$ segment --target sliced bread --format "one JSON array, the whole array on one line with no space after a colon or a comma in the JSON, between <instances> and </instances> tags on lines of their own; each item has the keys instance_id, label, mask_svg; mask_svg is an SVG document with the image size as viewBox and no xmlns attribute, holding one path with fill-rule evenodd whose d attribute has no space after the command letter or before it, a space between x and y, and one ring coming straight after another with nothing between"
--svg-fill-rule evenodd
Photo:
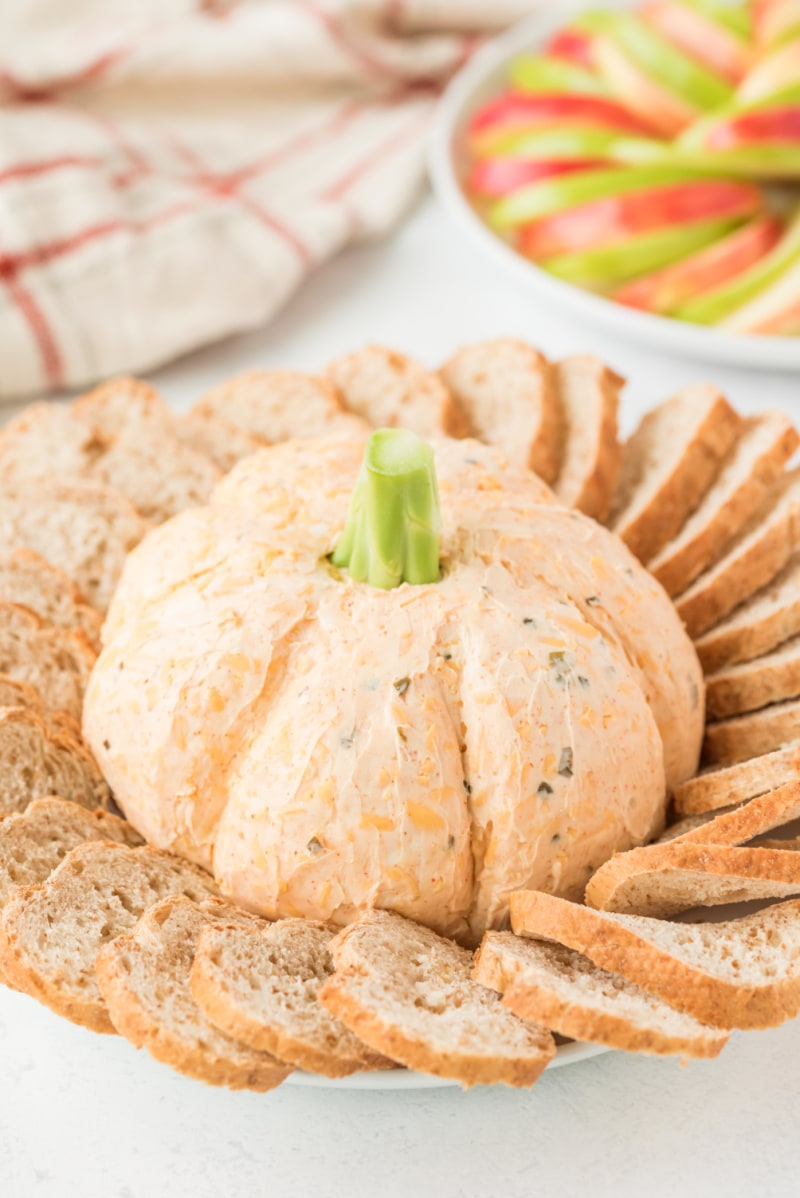
<instances>
[{"instance_id":1,"label":"sliced bread","mask_svg":"<svg viewBox=\"0 0 800 1198\"><path fill-rule=\"evenodd\" d=\"M191 986L194 998L213 1025L255 1049L266 1051L295 1066L331 1077L341 1077L360 1070L391 1068L393 1063L371 1051L318 1001L318 991L335 970L328 946L336 932L326 925L303 919L285 919L265 926L210 927L201 934L192 970Z\"/></svg>"},{"instance_id":2,"label":"sliced bread","mask_svg":"<svg viewBox=\"0 0 800 1198\"><path fill-rule=\"evenodd\" d=\"M0 708L7 707L23 707L43 715L45 708L41 696L34 686L5 674L0 674Z\"/></svg>"},{"instance_id":3,"label":"sliced bread","mask_svg":"<svg viewBox=\"0 0 800 1198\"><path fill-rule=\"evenodd\" d=\"M153 427L148 421L124 423L113 437L104 430L115 424L116 418L95 424L90 418L103 402L95 399L90 410L85 400L72 405L33 404L0 432L0 464L5 482L24 485L42 478L87 479L118 488L144 517L162 521L186 508L205 502L221 475L210 459L186 447L167 427ZM107 397L115 412L119 401L114 393Z\"/></svg>"},{"instance_id":4,"label":"sliced bread","mask_svg":"<svg viewBox=\"0 0 800 1198\"><path fill-rule=\"evenodd\" d=\"M57 797L48 797L33 801L23 813L11 814L0 821L0 910L4 906L16 886L35 885L45 880L71 850L82 843L90 841L112 841L131 847L138 847L144 842L129 822L102 810L88 811L73 803Z\"/></svg>"},{"instance_id":5,"label":"sliced bread","mask_svg":"<svg viewBox=\"0 0 800 1198\"><path fill-rule=\"evenodd\" d=\"M90 606L78 588L63 571L52 565L38 554L26 549L18 549L0 557L0 602L11 602L23 605L51 624L67 629L80 629L95 650L99 651L102 620L100 614Z\"/></svg>"},{"instance_id":6,"label":"sliced bread","mask_svg":"<svg viewBox=\"0 0 800 1198\"><path fill-rule=\"evenodd\" d=\"M336 971L319 992L320 1001L374 1051L419 1071L457 1080L464 1086L502 1082L515 1087L532 1085L555 1053L553 1037L543 1028L522 1022L501 1006L499 995L472 981L472 953L428 929L388 912L373 911L361 917L337 936L331 945Z\"/></svg>"},{"instance_id":7,"label":"sliced bread","mask_svg":"<svg viewBox=\"0 0 800 1198\"><path fill-rule=\"evenodd\" d=\"M0 672L36 687L48 711L65 711L77 720L81 719L84 692L96 658L95 652L82 632L67 630L48 624L33 612L17 604L0 602Z\"/></svg>"},{"instance_id":8,"label":"sliced bread","mask_svg":"<svg viewBox=\"0 0 800 1198\"><path fill-rule=\"evenodd\" d=\"M256 918L219 900L209 899L197 904L180 895L166 898L147 909L131 932L105 945L98 954L94 969L113 1027L138 1048L146 1048L152 1057L185 1075L212 1085L263 1092L274 1089L292 1070L267 1052L256 1051L210 1024L191 994L190 977L198 940L205 929L222 926L251 926L259 922Z\"/></svg>"},{"instance_id":9,"label":"sliced bread","mask_svg":"<svg viewBox=\"0 0 800 1198\"><path fill-rule=\"evenodd\" d=\"M85 426L90 427L98 440L109 444L121 435L145 431L167 435L172 432L175 419L171 410L156 390L143 380L130 376L117 376L76 398L71 405L72 414Z\"/></svg>"},{"instance_id":10,"label":"sliced bread","mask_svg":"<svg viewBox=\"0 0 800 1198\"><path fill-rule=\"evenodd\" d=\"M560 410L563 433L563 454L554 489L562 502L602 522L606 519L609 513L621 469L622 449L618 436L617 416L620 392L625 380L609 369L598 359L588 354L564 359L553 366L552 379Z\"/></svg>"},{"instance_id":11,"label":"sliced bread","mask_svg":"<svg viewBox=\"0 0 800 1198\"><path fill-rule=\"evenodd\" d=\"M707 719L714 720L755 710L768 704L800 696L800 636L795 636L768 655L726 667L706 677Z\"/></svg>"},{"instance_id":12,"label":"sliced bread","mask_svg":"<svg viewBox=\"0 0 800 1198\"><path fill-rule=\"evenodd\" d=\"M726 546L756 512L800 443L797 431L788 416L781 411L745 418L740 435L729 452L716 479L698 506L675 537L648 563L648 568L671 596L678 595L688 587L694 579L720 557Z\"/></svg>"},{"instance_id":13,"label":"sliced bread","mask_svg":"<svg viewBox=\"0 0 800 1198\"><path fill-rule=\"evenodd\" d=\"M641 561L647 563L678 533L684 522L698 505L719 471L720 466L739 433L742 421L717 388L704 384L687 388L645 415L634 434L624 445L619 483L609 517L609 525Z\"/></svg>"},{"instance_id":14,"label":"sliced bread","mask_svg":"<svg viewBox=\"0 0 800 1198\"><path fill-rule=\"evenodd\" d=\"M787 898L800 893L800 854L773 849L698 843L691 839L696 833L690 832L672 841L616 854L589 880L585 898L588 906L601 910L665 918L696 907L708 907L740 902Z\"/></svg>"},{"instance_id":15,"label":"sliced bread","mask_svg":"<svg viewBox=\"0 0 800 1198\"><path fill-rule=\"evenodd\" d=\"M793 554L786 565L769 584L733 610L730 615L695 640L695 648L705 671L711 673L727 665L759 657L800 632L800 552Z\"/></svg>"},{"instance_id":16,"label":"sliced bread","mask_svg":"<svg viewBox=\"0 0 800 1198\"><path fill-rule=\"evenodd\" d=\"M733 765L704 771L676 788L672 796L677 814L689 816L741 803L800 779L800 740L784 747Z\"/></svg>"},{"instance_id":17,"label":"sliced bread","mask_svg":"<svg viewBox=\"0 0 800 1198\"><path fill-rule=\"evenodd\" d=\"M462 413L466 434L501 449L513 465L534 470L547 484L555 481L561 460L562 416L547 361L537 350L522 341L506 338L469 345L459 350L440 370L441 379Z\"/></svg>"},{"instance_id":18,"label":"sliced bread","mask_svg":"<svg viewBox=\"0 0 800 1198\"><path fill-rule=\"evenodd\" d=\"M326 367L326 376L341 396L346 407L374 427L400 427L409 429L422 437L461 436L467 431L461 410L440 377L401 353L381 346L371 345L337 359Z\"/></svg>"},{"instance_id":19,"label":"sliced bread","mask_svg":"<svg viewBox=\"0 0 800 1198\"><path fill-rule=\"evenodd\" d=\"M369 426L357 416L347 410L334 386L327 380L313 375L284 370L253 370L235 376L227 382L207 393L192 410L191 416L222 419L267 443L274 443L296 438L323 436L359 436L369 431Z\"/></svg>"},{"instance_id":20,"label":"sliced bread","mask_svg":"<svg viewBox=\"0 0 800 1198\"><path fill-rule=\"evenodd\" d=\"M0 817L25 810L32 801L50 795L57 795L88 809L107 806L110 798L109 790L88 748L63 728L49 726L36 711L20 707L0 708Z\"/></svg>"},{"instance_id":21,"label":"sliced bread","mask_svg":"<svg viewBox=\"0 0 800 1198\"><path fill-rule=\"evenodd\" d=\"M785 567L800 543L800 471L794 470L784 474L772 488L764 504L734 539L723 557L702 574L676 599L676 607L691 637L695 638L722 619L741 603L770 582Z\"/></svg>"},{"instance_id":22,"label":"sliced bread","mask_svg":"<svg viewBox=\"0 0 800 1198\"><path fill-rule=\"evenodd\" d=\"M800 778L793 778L785 784L754 797L740 805L728 810L716 813L712 812L692 815L668 828L656 843L673 842L678 838L683 842L702 843L708 845L740 845L745 844L757 837L800 818Z\"/></svg>"},{"instance_id":23,"label":"sliced bread","mask_svg":"<svg viewBox=\"0 0 800 1198\"><path fill-rule=\"evenodd\" d=\"M699 924L673 923L650 917L604 913L541 892L519 891L511 895L511 921L516 934L555 942L585 954L598 967L615 973L703 1023L718 1027L762 1028L776 1026L800 1012L800 900L790 900L737 920Z\"/></svg>"},{"instance_id":24,"label":"sliced bread","mask_svg":"<svg viewBox=\"0 0 800 1198\"><path fill-rule=\"evenodd\" d=\"M73 1022L99 1032L114 1032L95 974L95 961L101 948L132 928L147 909L165 897L181 894L196 901L218 896L213 880L195 866L172 855L145 847L134 849L106 842L88 842L75 847L42 884L15 889L0 916L0 967L13 985Z\"/></svg>"},{"instance_id":25,"label":"sliced bread","mask_svg":"<svg viewBox=\"0 0 800 1198\"><path fill-rule=\"evenodd\" d=\"M509 932L490 932L485 935L475 960L474 980L503 994L503 1005L524 1019L539 1023L570 1039L603 1044L614 1049L658 1055L680 1054L684 1057L715 1058L726 1044L729 1033L702 1024L616 974L599 969L587 957L561 945L524 939Z\"/></svg>"},{"instance_id":26,"label":"sliced bread","mask_svg":"<svg viewBox=\"0 0 800 1198\"><path fill-rule=\"evenodd\" d=\"M208 457L223 474L228 473L238 461L250 455L266 445L266 441L224 419L195 411L175 417L174 434L189 448Z\"/></svg>"},{"instance_id":27,"label":"sliced bread","mask_svg":"<svg viewBox=\"0 0 800 1198\"><path fill-rule=\"evenodd\" d=\"M703 744L702 759L705 764L728 765L769 754L786 747L800 738L800 700L792 700L771 705L754 712L707 724Z\"/></svg>"},{"instance_id":28,"label":"sliced bread","mask_svg":"<svg viewBox=\"0 0 800 1198\"><path fill-rule=\"evenodd\" d=\"M150 525L117 489L85 481L65 482L43 479L20 486L0 482L0 554L4 555L21 548L31 549L60 569L77 585L93 606L104 612L108 606L128 552L141 540Z\"/></svg>"}]
</instances>

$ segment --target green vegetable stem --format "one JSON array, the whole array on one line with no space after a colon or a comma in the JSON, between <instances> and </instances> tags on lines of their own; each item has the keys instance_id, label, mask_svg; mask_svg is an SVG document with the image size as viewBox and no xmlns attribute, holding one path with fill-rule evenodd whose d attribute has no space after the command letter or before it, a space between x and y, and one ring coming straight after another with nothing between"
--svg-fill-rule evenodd
<instances>
[{"instance_id":1,"label":"green vegetable stem","mask_svg":"<svg viewBox=\"0 0 800 1198\"><path fill-rule=\"evenodd\" d=\"M344 531L331 556L334 565L348 570L352 578L383 589L391 589L403 583L420 584L436 582L440 578L439 555L441 524L438 489L432 447L407 430L383 429L373 433L368 441L360 474L351 499Z\"/></svg>"}]
</instances>

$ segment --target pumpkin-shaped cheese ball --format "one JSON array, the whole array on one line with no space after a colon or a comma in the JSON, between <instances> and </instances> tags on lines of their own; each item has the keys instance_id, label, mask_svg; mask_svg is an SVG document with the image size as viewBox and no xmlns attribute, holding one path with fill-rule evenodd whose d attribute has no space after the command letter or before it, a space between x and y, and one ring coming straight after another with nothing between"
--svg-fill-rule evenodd
<instances>
[{"instance_id":1,"label":"pumpkin-shaped cheese ball","mask_svg":"<svg viewBox=\"0 0 800 1198\"><path fill-rule=\"evenodd\" d=\"M270 917L299 915L345 923L364 907L386 907L469 942L505 920L510 892L523 886L578 897L591 872L614 852L643 842L662 825L666 790L695 772L703 728L702 674L691 644L664 592L611 532L557 503L548 488L528 472L512 470L498 453L473 441L443 441L434 447L442 516L431 581L420 583L412 572L431 569L423 506L436 507L435 483L409 498L408 527L401 533L413 581L394 587L357 546L360 535L386 539L380 520L399 509L390 495L375 524L361 469L365 440L287 442L250 456L219 484L209 505L184 513L151 533L129 558L104 631L105 646L92 677L85 707L85 733L127 817L150 842L211 868L227 896Z\"/></svg>"}]
</instances>

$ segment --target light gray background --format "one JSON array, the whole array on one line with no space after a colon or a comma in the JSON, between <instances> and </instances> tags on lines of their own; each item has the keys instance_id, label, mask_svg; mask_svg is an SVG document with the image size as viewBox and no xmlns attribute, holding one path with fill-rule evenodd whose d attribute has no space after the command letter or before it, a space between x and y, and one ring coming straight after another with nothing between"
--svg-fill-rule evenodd
<instances>
[{"instance_id":1,"label":"light gray background","mask_svg":"<svg viewBox=\"0 0 800 1198\"><path fill-rule=\"evenodd\" d=\"M6 1198L233 1198L241 1195L302 1198L566 1198L586 1194L596 1198L717 1198L786 1198L800 1193L797 1114L800 1091L800 1022L769 1032L734 1036L719 1061L688 1064L610 1054L547 1074L531 1092L438 1090L407 1093L339 1092L284 1087L271 1095L229 1094L180 1078L117 1038L96 1036L60 1020L27 998L2 989L0 996L0 1196ZM271 328L199 353L155 376L170 401L180 408L235 370L254 365L319 366L328 358L371 340L386 342L434 364L467 340L510 332L527 338L552 355L592 349L630 379L624 408L628 428L645 407L692 380L714 379L743 411L799 404L800 380L661 358L574 323L556 311L533 310L527 296L476 258L429 201L391 242L352 251L315 276Z\"/></svg>"}]
</instances>

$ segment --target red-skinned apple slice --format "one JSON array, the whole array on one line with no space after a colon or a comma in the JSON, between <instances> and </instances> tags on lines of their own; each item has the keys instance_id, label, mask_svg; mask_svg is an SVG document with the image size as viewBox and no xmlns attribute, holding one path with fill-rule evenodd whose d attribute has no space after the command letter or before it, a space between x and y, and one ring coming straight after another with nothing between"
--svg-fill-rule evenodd
<instances>
[{"instance_id":1,"label":"red-skinned apple slice","mask_svg":"<svg viewBox=\"0 0 800 1198\"><path fill-rule=\"evenodd\" d=\"M615 100L599 96L571 94L529 94L506 92L482 106L469 122L468 141L475 154L491 153L498 140L510 132L573 125L597 127L634 135L648 134L650 128Z\"/></svg>"},{"instance_id":2,"label":"red-skinned apple slice","mask_svg":"<svg viewBox=\"0 0 800 1198\"><path fill-rule=\"evenodd\" d=\"M603 160L545 161L507 156L478 161L473 166L467 180L467 189L475 195L497 198L542 179L603 165Z\"/></svg>"},{"instance_id":3,"label":"red-skinned apple slice","mask_svg":"<svg viewBox=\"0 0 800 1198\"><path fill-rule=\"evenodd\" d=\"M710 149L722 151L765 143L777 143L795 147L800 152L800 102L788 105L756 110L732 117L710 129L704 144Z\"/></svg>"},{"instance_id":4,"label":"red-skinned apple slice","mask_svg":"<svg viewBox=\"0 0 800 1198\"><path fill-rule=\"evenodd\" d=\"M763 47L771 46L796 31L800 31L800 0L756 0L754 7L754 22L758 42Z\"/></svg>"},{"instance_id":5,"label":"red-skinned apple slice","mask_svg":"<svg viewBox=\"0 0 800 1198\"><path fill-rule=\"evenodd\" d=\"M641 17L680 49L730 82L736 84L743 78L750 64L751 54L747 43L705 13L680 0L654 0L640 10Z\"/></svg>"},{"instance_id":6,"label":"red-skinned apple slice","mask_svg":"<svg viewBox=\"0 0 800 1198\"><path fill-rule=\"evenodd\" d=\"M558 58L588 69L593 69L593 48L591 35L581 30L567 28L554 35L547 44L545 52L549 57Z\"/></svg>"},{"instance_id":7,"label":"red-skinned apple slice","mask_svg":"<svg viewBox=\"0 0 800 1198\"><path fill-rule=\"evenodd\" d=\"M613 296L618 302L640 310L664 314L669 314L693 297L722 286L759 261L777 244L782 232L781 222L774 216L758 217L721 240L668 267L638 279L619 289Z\"/></svg>"},{"instance_id":8,"label":"red-skinned apple slice","mask_svg":"<svg viewBox=\"0 0 800 1198\"><path fill-rule=\"evenodd\" d=\"M611 40L599 39L595 49L596 60L606 78L613 82L615 91L642 121L648 121L652 130L666 137L674 136L689 124L696 115L696 110L678 96L669 93L643 71Z\"/></svg>"},{"instance_id":9,"label":"red-skinned apple slice","mask_svg":"<svg viewBox=\"0 0 800 1198\"><path fill-rule=\"evenodd\" d=\"M524 253L538 260L613 243L663 227L715 220L746 219L763 208L763 197L755 186L744 182L699 179L671 186L629 192L592 201L531 223L521 230L520 247Z\"/></svg>"}]
</instances>

